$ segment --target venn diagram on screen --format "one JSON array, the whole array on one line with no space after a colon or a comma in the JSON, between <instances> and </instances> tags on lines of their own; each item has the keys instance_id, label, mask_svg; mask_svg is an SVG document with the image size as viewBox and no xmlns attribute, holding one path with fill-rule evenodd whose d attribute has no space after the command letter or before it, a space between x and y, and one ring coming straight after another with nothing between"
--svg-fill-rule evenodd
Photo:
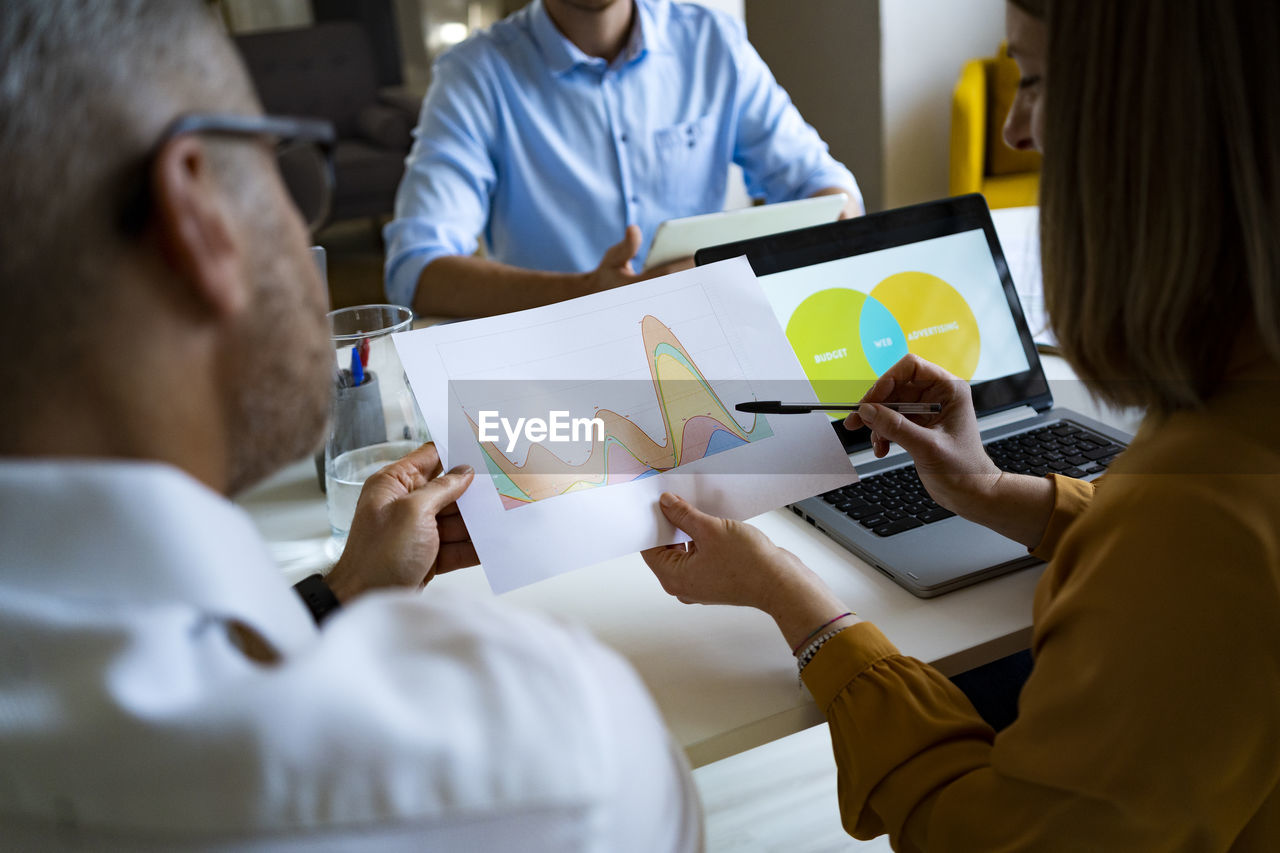
<instances>
[{"instance_id":1,"label":"venn diagram on screen","mask_svg":"<svg viewBox=\"0 0 1280 853\"><path fill-rule=\"evenodd\" d=\"M908 271L886 277L867 293L845 287L833 287L812 293L793 312L785 331L820 401L832 403L857 401L876 379L906 354L914 353L966 380L971 379L979 361L981 339L974 313L959 292L943 279L924 272Z\"/></svg>"}]
</instances>

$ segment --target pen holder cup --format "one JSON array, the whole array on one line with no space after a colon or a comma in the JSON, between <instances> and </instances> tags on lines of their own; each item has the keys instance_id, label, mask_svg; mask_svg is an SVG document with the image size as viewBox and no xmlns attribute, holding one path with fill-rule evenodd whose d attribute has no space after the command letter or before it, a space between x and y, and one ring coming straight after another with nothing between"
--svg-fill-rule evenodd
<instances>
[{"instance_id":1,"label":"pen holder cup","mask_svg":"<svg viewBox=\"0 0 1280 853\"><path fill-rule=\"evenodd\" d=\"M399 459L428 440L427 429L413 397L391 338L392 334L410 329L413 314L406 307L391 305L364 305L332 311L329 316L335 356L335 382L328 436L323 453L322 489L326 492L329 520L337 556L345 540L364 481L383 467Z\"/></svg>"},{"instance_id":2,"label":"pen holder cup","mask_svg":"<svg viewBox=\"0 0 1280 853\"><path fill-rule=\"evenodd\" d=\"M381 387L376 373L368 372L360 386L345 385L340 381L335 388L332 411L333 415L330 443L330 451L334 457L354 449L387 441L388 436L381 395Z\"/></svg>"}]
</instances>

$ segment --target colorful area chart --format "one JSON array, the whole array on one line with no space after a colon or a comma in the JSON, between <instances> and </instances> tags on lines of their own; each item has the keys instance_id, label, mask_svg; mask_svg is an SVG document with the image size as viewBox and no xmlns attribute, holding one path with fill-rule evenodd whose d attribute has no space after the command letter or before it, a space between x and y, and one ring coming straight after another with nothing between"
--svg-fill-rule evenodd
<instances>
[{"instance_id":1,"label":"colorful area chart","mask_svg":"<svg viewBox=\"0 0 1280 853\"><path fill-rule=\"evenodd\" d=\"M787 323L786 334L821 402L857 401L880 375L907 353L914 353L967 380L973 377L982 347L976 319L966 300L945 280L923 272L907 271L887 277L866 294L849 288L830 288L814 292L797 307Z\"/></svg>"},{"instance_id":2,"label":"colorful area chart","mask_svg":"<svg viewBox=\"0 0 1280 853\"><path fill-rule=\"evenodd\" d=\"M505 509L511 509L580 489L600 487L640 479L774 435L763 415L756 415L749 430L739 425L670 328L651 315L641 321L641 336L666 435L660 444L627 417L609 409L597 408L595 416L604 422L604 440L593 442L588 459L579 465L566 462L541 443L531 444L524 462L518 464L506 456L495 443L479 441L479 428L471 422Z\"/></svg>"}]
</instances>

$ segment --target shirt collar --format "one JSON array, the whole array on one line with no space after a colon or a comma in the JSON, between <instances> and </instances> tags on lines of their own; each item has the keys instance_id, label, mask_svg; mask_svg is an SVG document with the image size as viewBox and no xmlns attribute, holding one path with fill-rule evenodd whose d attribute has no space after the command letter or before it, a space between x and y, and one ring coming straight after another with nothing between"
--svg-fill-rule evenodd
<instances>
[{"instance_id":1,"label":"shirt collar","mask_svg":"<svg viewBox=\"0 0 1280 853\"><path fill-rule=\"evenodd\" d=\"M563 75L582 65L603 67L601 58L588 56L560 32L546 10L542 0L535 0L530 6L531 26L533 37L550 70L557 76ZM631 64L643 58L646 54L666 52L666 42L661 31L667 12L667 2L652 4L643 0L635 0L636 15L628 41L615 64Z\"/></svg>"},{"instance_id":2,"label":"shirt collar","mask_svg":"<svg viewBox=\"0 0 1280 853\"><path fill-rule=\"evenodd\" d=\"M644 54L664 54L668 52L667 29L670 7L670 2L651 2L651 0L636 0L637 18L627 50L635 49L635 53L629 57L629 62L638 59Z\"/></svg>"},{"instance_id":3,"label":"shirt collar","mask_svg":"<svg viewBox=\"0 0 1280 853\"><path fill-rule=\"evenodd\" d=\"M271 558L250 519L242 510L176 468L161 464L119 461L34 459L0 461L0 587L53 597L137 606L159 603L185 603L218 620L238 620L255 629L274 648L286 654L304 647L316 634L311 619Z\"/></svg>"}]
</instances>

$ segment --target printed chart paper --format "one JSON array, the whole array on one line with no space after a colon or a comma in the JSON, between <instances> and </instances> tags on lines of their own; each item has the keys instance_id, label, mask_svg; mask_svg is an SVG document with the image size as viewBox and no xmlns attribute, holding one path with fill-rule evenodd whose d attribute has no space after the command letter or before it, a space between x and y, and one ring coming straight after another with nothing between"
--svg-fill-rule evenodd
<instances>
[{"instance_id":1,"label":"printed chart paper","mask_svg":"<svg viewBox=\"0 0 1280 853\"><path fill-rule=\"evenodd\" d=\"M686 539L662 517L656 501L663 490L678 493L706 512L739 520L853 482L857 477L825 415L750 415L735 411L734 404L749 400L814 401L813 392L746 259L739 258L541 308L399 334L394 338L410 384L447 467L470 463L477 479L458 502L492 589L499 593L620 555Z\"/></svg>"}]
</instances>

